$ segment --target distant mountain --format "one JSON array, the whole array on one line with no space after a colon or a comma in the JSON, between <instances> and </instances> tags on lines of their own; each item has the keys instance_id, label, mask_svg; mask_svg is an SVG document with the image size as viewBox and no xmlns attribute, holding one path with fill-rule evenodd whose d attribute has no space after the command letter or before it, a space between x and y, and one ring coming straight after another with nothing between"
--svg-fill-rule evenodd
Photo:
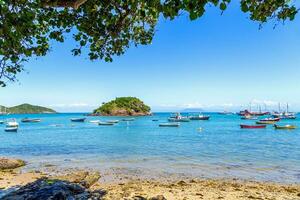
<instances>
[{"instance_id":1,"label":"distant mountain","mask_svg":"<svg viewBox=\"0 0 300 200\"><path fill-rule=\"evenodd\" d=\"M181 111L182 112L201 112L205 111L201 108L187 108Z\"/></svg>"},{"instance_id":2,"label":"distant mountain","mask_svg":"<svg viewBox=\"0 0 300 200\"><path fill-rule=\"evenodd\" d=\"M33 105L27 104L23 104L16 106L12 107L8 107L0 106L0 113L3 112L15 114L30 114L47 113L56 113L56 111L52 109L40 106Z\"/></svg>"}]
</instances>

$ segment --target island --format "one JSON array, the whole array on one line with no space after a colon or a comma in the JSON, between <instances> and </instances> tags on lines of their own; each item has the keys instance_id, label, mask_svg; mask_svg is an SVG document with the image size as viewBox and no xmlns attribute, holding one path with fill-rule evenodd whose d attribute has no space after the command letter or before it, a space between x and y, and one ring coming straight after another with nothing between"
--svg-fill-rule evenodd
<instances>
[{"instance_id":1,"label":"island","mask_svg":"<svg viewBox=\"0 0 300 200\"><path fill-rule=\"evenodd\" d=\"M52 109L40 106L33 105L25 103L26 104L23 104L11 107L0 106L0 113L5 114L5 113L16 114L33 114L50 113L56 113L56 111Z\"/></svg>"},{"instance_id":2,"label":"island","mask_svg":"<svg viewBox=\"0 0 300 200\"><path fill-rule=\"evenodd\" d=\"M111 102L103 103L99 108L95 109L91 115L98 116L144 116L151 115L151 111L150 107L144 104L144 102L139 99L135 97L117 97L116 99L109 101Z\"/></svg>"}]
</instances>

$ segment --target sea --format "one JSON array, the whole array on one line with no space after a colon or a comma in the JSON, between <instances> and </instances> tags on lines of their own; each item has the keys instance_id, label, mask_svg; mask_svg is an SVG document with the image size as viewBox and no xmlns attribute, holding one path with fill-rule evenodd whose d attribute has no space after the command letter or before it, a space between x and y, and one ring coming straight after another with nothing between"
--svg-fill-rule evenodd
<instances>
[{"instance_id":1,"label":"sea","mask_svg":"<svg viewBox=\"0 0 300 200\"><path fill-rule=\"evenodd\" d=\"M5 124L0 125L0 156L24 159L28 164L23 170L37 170L52 165L62 168L72 168L102 170L118 169L128 173L135 172L150 177L176 175L195 178L233 178L258 181L267 181L285 183L300 183L300 116L293 120L281 120L278 124L288 124L297 125L299 129L291 130L275 130L272 125L268 125L266 129L241 129L239 124L255 124L254 120L243 120L237 115L223 115L216 113L204 113L210 116L210 121L198 121L182 122L179 127L159 127L159 123L165 123L172 113L156 113L152 116L136 117L134 121L122 121L112 126L101 126L88 122L92 120L121 120L125 117L98 117L84 116L84 113L60 113L58 114L21 114L0 116L0 120L5 120L9 118L15 118L20 124L18 132L14 133L4 132ZM21 119L26 117L42 119L40 123L22 123ZM71 122L70 118L86 117L86 122ZM182 113L182 115L190 115L198 113Z\"/></svg>"}]
</instances>

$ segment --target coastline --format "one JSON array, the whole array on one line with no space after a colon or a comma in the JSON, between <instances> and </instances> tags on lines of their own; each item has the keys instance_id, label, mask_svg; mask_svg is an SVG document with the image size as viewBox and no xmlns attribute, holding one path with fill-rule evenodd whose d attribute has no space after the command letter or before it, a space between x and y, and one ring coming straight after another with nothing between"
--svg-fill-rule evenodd
<instances>
[{"instance_id":1,"label":"coastline","mask_svg":"<svg viewBox=\"0 0 300 200\"><path fill-rule=\"evenodd\" d=\"M245 199L275 199L277 200L300 199L300 183L281 183L261 181L246 180L233 178L210 178L188 177L170 174L165 176L157 177L145 177L141 176L142 171L136 171L131 173L125 170L115 168L108 171L101 171L93 169L68 168L68 169L58 167L48 163L40 170L36 170L29 171L23 170L23 167L11 170L0 171L0 198L26 185L37 182L37 180L61 180L76 184L80 184L88 179L89 184L85 184L85 188L92 194L99 191L105 192L104 196L98 199L113 200L119 199L136 200L148 200L162 200L166 199L170 200L209 199L224 199L228 200Z\"/></svg>"},{"instance_id":2,"label":"coastline","mask_svg":"<svg viewBox=\"0 0 300 200\"><path fill-rule=\"evenodd\" d=\"M103 198L108 200L123 199L172 199L176 200L183 199L224 199L228 200L241 199L280 199L284 200L293 199L300 199L300 184L284 184L268 182L262 182L234 179L212 179L170 178L169 180L163 179L143 179L130 176L125 174L112 181L103 181L103 176L106 176L100 172L99 180L94 181L93 184L86 188L91 192L100 191L105 191ZM71 169L58 172L53 171L46 173L38 171L26 172L23 173L21 169L5 171L0 172L0 186L2 195L15 190L25 185L33 182L39 179L44 178L59 180L67 180L71 182L78 183L88 175L96 172L92 171L86 171Z\"/></svg>"}]
</instances>

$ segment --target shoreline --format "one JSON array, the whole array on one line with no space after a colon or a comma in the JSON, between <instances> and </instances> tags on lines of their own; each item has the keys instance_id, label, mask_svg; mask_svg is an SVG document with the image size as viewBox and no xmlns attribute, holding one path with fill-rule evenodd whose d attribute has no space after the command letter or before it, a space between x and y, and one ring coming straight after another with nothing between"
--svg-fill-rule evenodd
<instances>
[{"instance_id":1,"label":"shoreline","mask_svg":"<svg viewBox=\"0 0 300 200\"><path fill-rule=\"evenodd\" d=\"M284 200L293 199L300 199L300 184L285 184L281 183L257 181L226 178L193 178L172 176L168 178L146 178L136 177L129 174L119 174L112 171L110 175L100 171L76 169L61 170L57 169L53 166L49 165L49 167L54 169L47 172L40 171L22 172L22 168L12 170L0 171L0 197L25 185L44 178L49 179L67 180L71 182L79 183L86 178L87 174L94 174L98 172L99 176L87 189L92 192L101 190L106 192L103 199L111 200L120 199L155 199L156 197L174 200L185 199L225 199L229 200L240 199L280 199ZM108 176L115 176L115 179L109 181L104 179Z\"/></svg>"}]
</instances>

